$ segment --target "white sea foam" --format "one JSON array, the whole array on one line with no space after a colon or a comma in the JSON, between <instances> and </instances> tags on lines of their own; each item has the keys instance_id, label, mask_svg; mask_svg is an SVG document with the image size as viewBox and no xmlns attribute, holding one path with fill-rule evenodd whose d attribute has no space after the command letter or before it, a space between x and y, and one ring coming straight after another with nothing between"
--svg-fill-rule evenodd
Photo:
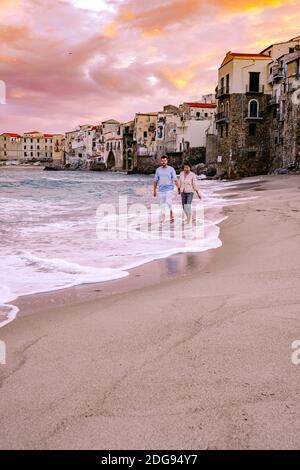
<instances>
[{"instance_id":1,"label":"white sea foam","mask_svg":"<svg viewBox=\"0 0 300 470\"><path fill-rule=\"evenodd\" d=\"M138 220L137 225L142 224L141 238L137 240L123 239L99 240L96 235L96 213L98 205L103 202L118 204L118 195L127 195L129 202L154 204L151 194L152 178L142 177L123 177L125 175L63 173L47 177L39 171L21 170L17 172L6 170L0 182L1 193L0 202L0 232L4 234L1 238L0 307L0 326L4 326L16 317L18 310L12 303L21 296L58 290L82 284L102 282L125 277L130 269L152 261L180 253L197 253L221 247L219 224L226 218L222 212L223 206L239 204L249 199L234 198L234 192L231 199L227 199L218 191L229 187L233 189L236 184L207 181L202 181L200 185L204 195L203 204L206 210L203 229L205 234L203 238L195 237L192 229L186 227L184 235L177 226L170 233L154 226L153 231L153 238L149 239L147 231L148 223L148 216ZM119 228L125 232L134 230L135 217L122 214L122 218L130 223L128 228ZM181 207L178 199L176 205L177 217L181 217ZM152 209L152 213L158 213L158 209ZM193 206L201 203L196 199Z\"/></svg>"}]
</instances>

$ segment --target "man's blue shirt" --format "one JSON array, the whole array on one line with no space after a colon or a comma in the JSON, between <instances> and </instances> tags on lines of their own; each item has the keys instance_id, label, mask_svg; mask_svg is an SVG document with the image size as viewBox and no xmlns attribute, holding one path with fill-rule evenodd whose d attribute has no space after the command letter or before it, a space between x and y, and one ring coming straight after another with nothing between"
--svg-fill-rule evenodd
<instances>
[{"instance_id":1,"label":"man's blue shirt","mask_svg":"<svg viewBox=\"0 0 300 470\"><path fill-rule=\"evenodd\" d=\"M176 173L173 167L169 166L164 167L160 166L156 171L154 180L158 183L159 191L160 192L164 192L173 191L174 189L174 184L177 179Z\"/></svg>"}]
</instances>

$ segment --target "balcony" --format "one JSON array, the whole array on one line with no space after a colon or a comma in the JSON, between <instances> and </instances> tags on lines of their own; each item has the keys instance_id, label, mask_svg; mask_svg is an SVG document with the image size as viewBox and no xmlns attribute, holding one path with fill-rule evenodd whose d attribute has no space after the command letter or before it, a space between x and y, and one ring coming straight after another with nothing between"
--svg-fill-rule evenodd
<instances>
[{"instance_id":1,"label":"balcony","mask_svg":"<svg viewBox=\"0 0 300 470\"><path fill-rule=\"evenodd\" d=\"M275 80L279 80L283 78L284 77L283 70L282 68L274 66L273 69L273 79Z\"/></svg>"},{"instance_id":2,"label":"balcony","mask_svg":"<svg viewBox=\"0 0 300 470\"><path fill-rule=\"evenodd\" d=\"M228 96L230 93L230 87L228 86L224 87L222 87L217 89L216 94L216 98L218 99Z\"/></svg>"},{"instance_id":3,"label":"balcony","mask_svg":"<svg viewBox=\"0 0 300 470\"><path fill-rule=\"evenodd\" d=\"M224 112L220 112L216 114L216 123L220 123L222 122L227 123L231 122L230 121L229 117L227 113L223 111Z\"/></svg>"},{"instance_id":4,"label":"balcony","mask_svg":"<svg viewBox=\"0 0 300 470\"><path fill-rule=\"evenodd\" d=\"M245 120L248 121L262 121L264 119L264 115L262 111L258 112L255 116L255 114L251 114L253 115L247 113L245 117Z\"/></svg>"},{"instance_id":5,"label":"balcony","mask_svg":"<svg viewBox=\"0 0 300 470\"><path fill-rule=\"evenodd\" d=\"M269 106L273 107L274 106L279 106L279 102L277 97L272 97L269 102Z\"/></svg>"},{"instance_id":6,"label":"balcony","mask_svg":"<svg viewBox=\"0 0 300 470\"><path fill-rule=\"evenodd\" d=\"M265 88L265 86L264 85L260 85L251 87L250 86L249 84L246 84L246 90L245 88L246 94L264 94Z\"/></svg>"}]
</instances>

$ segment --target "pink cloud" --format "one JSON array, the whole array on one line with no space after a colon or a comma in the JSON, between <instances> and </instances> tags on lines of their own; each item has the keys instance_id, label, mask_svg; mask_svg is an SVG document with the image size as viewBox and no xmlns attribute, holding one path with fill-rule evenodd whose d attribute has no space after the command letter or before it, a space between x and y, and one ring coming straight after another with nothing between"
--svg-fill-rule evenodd
<instances>
[{"instance_id":1,"label":"pink cloud","mask_svg":"<svg viewBox=\"0 0 300 470\"><path fill-rule=\"evenodd\" d=\"M205 93L213 91L216 83L217 69L227 50L258 51L273 41L284 40L300 34L297 28L300 2L263 1L255 2L251 0L240 2L215 0L208 4L202 0L155 0L151 2L139 0L129 0L110 2L115 8L115 13L111 11L96 12L77 8L68 0L33 0L7 1L0 30L0 80L5 80L7 87L7 105L0 105L0 132L11 130L19 132L34 128L55 132L69 130L80 123L95 122L112 117L122 120L127 120L134 116L134 112L160 110L165 103L178 104L183 101L198 99ZM279 27L284 22L285 28Z\"/></svg>"}]
</instances>

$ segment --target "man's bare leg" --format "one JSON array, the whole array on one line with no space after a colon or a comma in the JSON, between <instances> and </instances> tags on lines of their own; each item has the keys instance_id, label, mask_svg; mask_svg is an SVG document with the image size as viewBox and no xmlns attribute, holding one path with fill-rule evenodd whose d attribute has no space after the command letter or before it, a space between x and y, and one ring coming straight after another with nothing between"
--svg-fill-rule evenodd
<instances>
[{"instance_id":1,"label":"man's bare leg","mask_svg":"<svg viewBox=\"0 0 300 470\"><path fill-rule=\"evenodd\" d=\"M174 214L172 209L170 209L170 219L171 223L173 223L175 219Z\"/></svg>"}]
</instances>

